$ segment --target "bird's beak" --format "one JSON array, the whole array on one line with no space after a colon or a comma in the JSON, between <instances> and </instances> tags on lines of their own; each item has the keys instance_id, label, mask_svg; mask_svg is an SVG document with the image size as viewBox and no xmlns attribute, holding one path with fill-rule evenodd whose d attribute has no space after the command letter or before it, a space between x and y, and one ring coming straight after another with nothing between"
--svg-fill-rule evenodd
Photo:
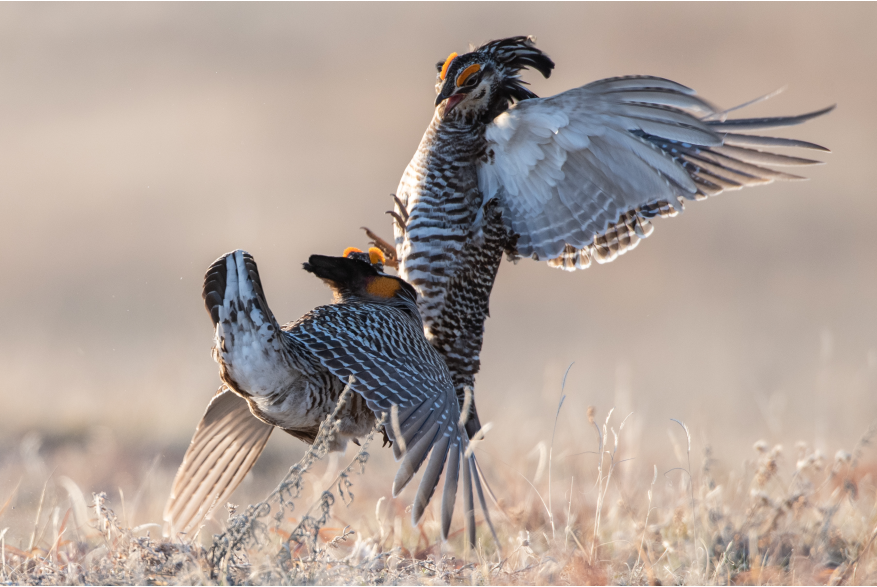
<instances>
[{"instance_id":1,"label":"bird's beak","mask_svg":"<svg viewBox=\"0 0 877 587\"><path fill-rule=\"evenodd\" d=\"M437 107L445 100L450 97L452 90L450 92L446 91L447 85L444 85L439 93L436 98L435 103L435 107Z\"/></svg>"},{"instance_id":2,"label":"bird's beak","mask_svg":"<svg viewBox=\"0 0 877 587\"><path fill-rule=\"evenodd\" d=\"M465 94L447 94L444 90L436 97L435 106L438 107L441 103L445 102L444 116L448 115L453 109L465 96Z\"/></svg>"}]
</instances>

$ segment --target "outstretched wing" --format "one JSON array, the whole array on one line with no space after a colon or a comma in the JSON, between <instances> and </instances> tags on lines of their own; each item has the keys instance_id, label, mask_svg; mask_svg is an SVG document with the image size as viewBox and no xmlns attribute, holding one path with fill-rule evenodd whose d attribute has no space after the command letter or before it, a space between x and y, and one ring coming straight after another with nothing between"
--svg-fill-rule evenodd
<instances>
[{"instance_id":1,"label":"outstretched wing","mask_svg":"<svg viewBox=\"0 0 877 587\"><path fill-rule=\"evenodd\" d=\"M447 368L441 358L425 339L421 327L400 310L383 304L359 303L318 307L302 318L287 332L299 347L313 354L334 375L346 381L352 376L351 388L364 397L368 405L377 415L386 414L386 431L392 439L396 460L402 460L392 488L394 497L404 488L431 452L412 509L413 524L418 522L436 488L442 471L447 463L442 503L442 536L447 537L453 511L461 462L464 467L464 496L472 494L473 484L479 483L477 476L468 475L475 459L465 455L469 440L460 424L460 408ZM474 514L470 500L465 500L467 526L474 532ZM481 493L480 484L476 488Z\"/></svg>"},{"instance_id":2,"label":"outstretched wing","mask_svg":"<svg viewBox=\"0 0 877 587\"><path fill-rule=\"evenodd\" d=\"M723 120L713 107L680 84L658 77L634 76L602 80L548 98L524 100L496 118L485 131L489 146L487 162L479 168L479 186L486 201L498 195L506 222L520 237L517 243L518 254L548 260L553 265L569 270L587 267L593 258L602 263L612 261L651 233L650 217L675 215L683 209L682 201L699 199L751 185L802 178L773 170L767 166L808 165L821 162L762 151L758 148L795 147L828 151L819 145L795 140L737 133L797 124L828 112L834 107L799 116L756 119Z\"/></svg>"},{"instance_id":3,"label":"outstretched wing","mask_svg":"<svg viewBox=\"0 0 877 587\"><path fill-rule=\"evenodd\" d=\"M215 506L221 507L252 467L264 448L274 427L265 423L253 416L246 401L228 389L224 389L214 396L207 408L198 426L174 480L170 497L165 507L164 518L168 535L175 536L181 532L190 532L213 513Z\"/></svg>"}]
</instances>

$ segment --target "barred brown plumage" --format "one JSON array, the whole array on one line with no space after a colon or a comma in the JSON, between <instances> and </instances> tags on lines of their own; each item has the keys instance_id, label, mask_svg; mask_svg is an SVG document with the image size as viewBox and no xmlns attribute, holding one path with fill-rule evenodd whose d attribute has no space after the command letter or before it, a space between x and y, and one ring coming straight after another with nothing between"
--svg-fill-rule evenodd
<instances>
[{"instance_id":1,"label":"barred brown plumage","mask_svg":"<svg viewBox=\"0 0 877 587\"><path fill-rule=\"evenodd\" d=\"M734 120L677 82L650 76L633 76L605 79L541 100L521 84L520 71L531 66L548 78L555 64L527 37L520 36L489 42L470 52L438 62L436 111L394 195L394 229L399 275L417 289L426 336L447 361L460 401L477 373L489 298L503 250L512 258L530 257L569 271L588 267L593 259L604 264L633 249L654 230L649 219L674 216L683 210L683 200L696 200L751 185L803 178L773 170L769 166L814 164L818 161L767 152L757 148L791 147L828 151L824 147L803 141L738 133L803 123L830 111L833 107L798 116ZM467 429L471 437L481 425L473 401Z\"/></svg>"},{"instance_id":2,"label":"barred brown plumage","mask_svg":"<svg viewBox=\"0 0 877 587\"><path fill-rule=\"evenodd\" d=\"M294 322L281 327L269 309L255 261L248 253L238 250L222 256L210 266L205 277L203 296L215 328L213 355L218 364L223 385L208 406L175 479L164 517L173 536L195 527L216 505L224 502L254 464L274 427L313 444L321 422L333 412L346 383L354 392L338 413L340 427L329 448L342 451L349 440L366 436L376 423L376 418L394 411L398 417L398 427L384 427L397 459L402 461L393 485L394 497L405 487L430 454L412 509L413 524L419 522L447 463L441 513L442 538L448 537L461 463L468 539L474 543L473 483L489 523L474 457L466 454L469 438L459 425L460 410L446 364L425 339L414 289L400 278L382 273L382 259L350 250L345 257L311 256L303 268L328 283L335 295L335 304L315 308Z\"/></svg>"}]
</instances>

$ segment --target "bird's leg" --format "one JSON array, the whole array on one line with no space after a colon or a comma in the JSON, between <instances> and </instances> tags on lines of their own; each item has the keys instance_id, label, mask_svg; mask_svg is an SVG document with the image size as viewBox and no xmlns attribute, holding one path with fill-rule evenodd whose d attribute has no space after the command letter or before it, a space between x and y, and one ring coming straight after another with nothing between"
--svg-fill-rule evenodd
<instances>
[{"instance_id":1,"label":"bird's leg","mask_svg":"<svg viewBox=\"0 0 877 587\"><path fill-rule=\"evenodd\" d=\"M379 249L385 256L385 260L384 265L397 269L398 267L398 259L395 247L383 239L381 238L367 227L360 227L365 231L367 236L372 240L371 244Z\"/></svg>"}]
</instances>

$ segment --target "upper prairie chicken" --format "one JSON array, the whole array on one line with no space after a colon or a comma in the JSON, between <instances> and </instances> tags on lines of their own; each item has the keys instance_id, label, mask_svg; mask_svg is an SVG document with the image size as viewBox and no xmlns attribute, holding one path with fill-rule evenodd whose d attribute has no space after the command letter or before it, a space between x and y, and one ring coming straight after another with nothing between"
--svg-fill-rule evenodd
<instances>
[{"instance_id":1,"label":"upper prairie chicken","mask_svg":"<svg viewBox=\"0 0 877 587\"><path fill-rule=\"evenodd\" d=\"M633 76L605 79L547 98L539 98L521 84L520 71L531 66L547 78L555 65L528 37L519 36L487 43L461 56L454 53L438 64L436 111L395 193L395 248L368 232L382 248L397 255L399 275L417 289L426 336L447 361L459 398L477 374L489 297L503 251L514 257L529 257L569 271L615 260L652 232L651 217L674 216L683 210L683 200L697 200L746 186L800 178L768 167L820 163L768 151L779 146L828 151L805 141L749 135L744 132L798 124L830 111L833 107L798 116L731 120L685 86L659 77ZM466 427L471 437L481 426L473 401Z\"/></svg>"},{"instance_id":2,"label":"upper prairie chicken","mask_svg":"<svg viewBox=\"0 0 877 587\"><path fill-rule=\"evenodd\" d=\"M303 268L326 282L334 292L335 303L315 308L294 322L281 327L269 309L254 258L240 249L222 256L208 268L202 294L215 328L213 356L218 364L223 386L210 402L176 476L164 516L172 534L195 528L215 504L222 504L252 467L275 427L313 444L322 420L333 411L348 380L353 393L339 411L339 431L329 449L342 451L348 442L367 435L382 414L387 414L385 433L393 442L395 457L403 460L393 485L394 496L404 488L432 450L416 495L411 517L418 523L448 461L442 500L442 537L448 534L462 461L465 515L471 543L474 539L473 486L484 508L483 493L474 457L465 455L469 439L460 425L460 410L446 365L425 339L414 289L399 278L382 273L380 261L355 249L346 251L344 257L311 256ZM398 426L390 425L390 415L395 405Z\"/></svg>"}]
</instances>

